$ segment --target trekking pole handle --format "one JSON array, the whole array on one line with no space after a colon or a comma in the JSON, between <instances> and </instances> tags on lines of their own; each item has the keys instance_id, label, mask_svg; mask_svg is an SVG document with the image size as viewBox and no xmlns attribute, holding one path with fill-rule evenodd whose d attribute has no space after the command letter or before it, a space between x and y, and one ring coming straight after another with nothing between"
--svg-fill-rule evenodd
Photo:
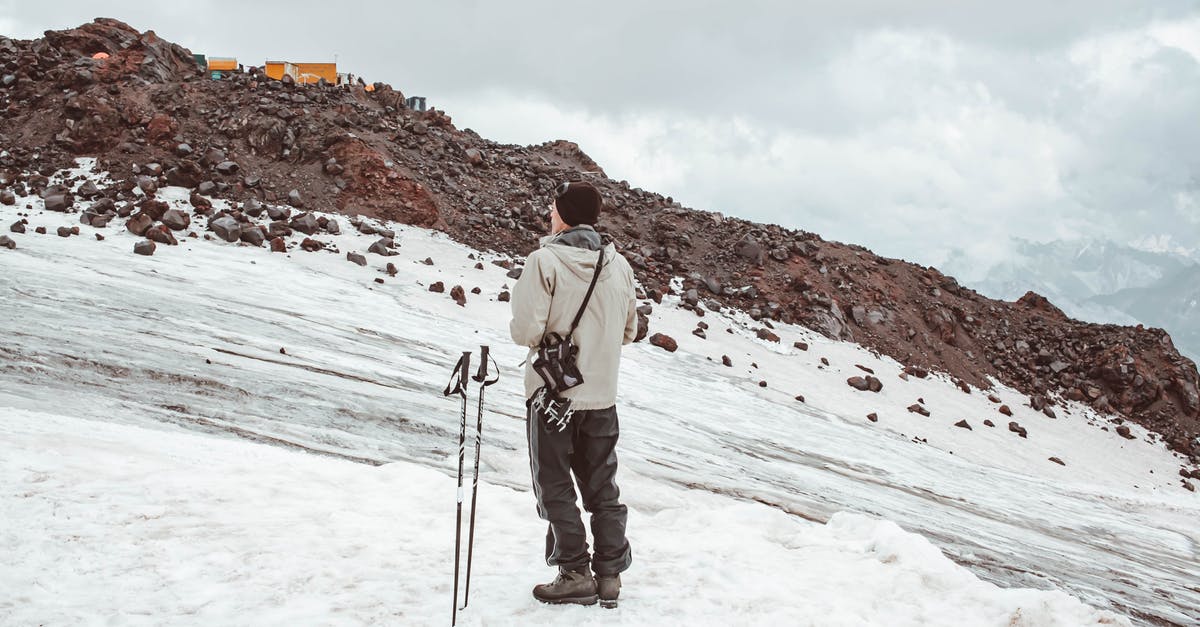
<instances>
[{"instance_id":1,"label":"trekking pole handle","mask_svg":"<svg viewBox=\"0 0 1200 627\"><path fill-rule=\"evenodd\" d=\"M464 390L469 377L471 351L464 351L461 360L461 369L459 375L459 380Z\"/></svg>"},{"instance_id":2,"label":"trekking pole handle","mask_svg":"<svg viewBox=\"0 0 1200 627\"><path fill-rule=\"evenodd\" d=\"M459 394L465 398L469 373L469 364L471 355L471 351L464 351L461 357L452 369L450 381L448 383L443 392L444 396L450 396L454 394Z\"/></svg>"},{"instance_id":3,"label":"trekking pole handle","mask_svg":"<svg viewBox=\"0 0 1200 627\"><path fill-rule=\"evenodd\" d=\"M473 380L486 386L490 386L498 381L500 373L500 368L493 358L490 357L489 345L480 345L481 357L481 361L476 374ZM489 372L489 363L495 367L495 372L491 379L488 378Z\"/></svg>"},{"instance_id":4,"label":"trekking pole handle","mask_svg":"<svg viewBox=\"0 0 1200 627\"><path fill-rule=\"evenodd\" d=\"M489 346L485 345L481 345L480 348L481 360L474 380L477 382L481 382L486 380L488 372L489 350Z\"/></svg>"}]
</instances>

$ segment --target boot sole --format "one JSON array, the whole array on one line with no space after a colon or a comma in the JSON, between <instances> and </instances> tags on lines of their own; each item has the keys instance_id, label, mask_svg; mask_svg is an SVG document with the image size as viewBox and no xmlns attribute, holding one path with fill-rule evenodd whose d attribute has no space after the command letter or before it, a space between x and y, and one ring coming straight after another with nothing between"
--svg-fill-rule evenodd
<instances>
[{"instance_id":1,"label":"boot sole","mask_svg":"<svg viewBox=\"0 0 1200 627\"><path fill-rule=\"evenodd\" d=\"M545 604L559 605L566 604L572 604L588 606L597 604L598 599L597 595L590 595L592 596L568 597L553 599L534 598L539 601Z\"/></svg>"},{"instance_id":2,"label":"boot sole","mask_svg":"<svg viewBox=\"0 0 1200 627\"><path fill-rule=\"evenodd\" d=\"M614 609L618 607L618 599L613 599L609 600L601 599L598 604L603 608L608 609Z\"/></svg>"}]
</instances>

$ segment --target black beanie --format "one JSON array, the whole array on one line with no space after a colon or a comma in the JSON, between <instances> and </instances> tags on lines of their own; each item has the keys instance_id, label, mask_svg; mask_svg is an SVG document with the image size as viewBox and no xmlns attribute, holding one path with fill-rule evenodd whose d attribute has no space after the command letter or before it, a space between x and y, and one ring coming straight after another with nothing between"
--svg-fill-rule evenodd
<instances>
[{"instance_id":1,"label":"black beanie","mask_svg":"<svg viewBox=\"0 0 1200 627\"><path fill-rule=\"evenodd\" d=\"M598 190L588 182L573 182L568 184L566 191L556 197L555 204L560 217L568 226L577 226L583 224L595 225L598 219L603 204L603 200Z\"/></svg>"}]
</instances>

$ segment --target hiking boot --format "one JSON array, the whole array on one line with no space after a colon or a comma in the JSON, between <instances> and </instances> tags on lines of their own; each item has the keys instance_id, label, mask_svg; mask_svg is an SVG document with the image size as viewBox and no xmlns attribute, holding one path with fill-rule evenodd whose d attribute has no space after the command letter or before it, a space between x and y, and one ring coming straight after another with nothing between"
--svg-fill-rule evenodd
<instances>
[{"instance_id":1,"label":"hiking boot","mask_svg":"<svg viewBox=\"0 0 1200 627\"><path fill-rule=\"evenodd\" d=\"M552 583L536 585L533 589L533 596L540 602L554 604L568 604L591 605L597 603L596 582L589 567L585 566L575 570L567 570L560 567L558 575Z\"/></svg>"},{"instance_id":2,"label":"hiking boot","mask_svg":"<svg viewBox=\"0 0 1200 627\"><path fill-rule=\"evenodd\" d=\"M600 606L604 608L616 608L618 604L618 600L621 584L619 573L611 575L597 575L595 579Z\"/></svg>"}]
</instances>

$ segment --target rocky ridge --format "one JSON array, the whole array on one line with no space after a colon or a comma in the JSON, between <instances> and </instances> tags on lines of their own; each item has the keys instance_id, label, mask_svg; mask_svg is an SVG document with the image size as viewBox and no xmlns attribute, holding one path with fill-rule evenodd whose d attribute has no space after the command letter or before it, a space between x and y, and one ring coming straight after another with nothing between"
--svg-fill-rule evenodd
<instances>
[{"instance_id":1,"label":"rocky ridge","mask_svg":"<svg viewBox=\"0 0 1200 627\"><path fill-rule=\"evenodd\" d=\"M456 127L444 112L407 110L403 93L389 86L302 86L271 80L254 70L215 82L198 71L187 49L103 17L74 29L50 32L32 42L0 38L0 202L36 192L49 210L77 211L89 225L122 225L153 243L171 245L174 233L207 229L209 236L277 249L284 234L305 233L304 250L320 250L323 225L307 209L386 219L438 229L473 246L521 256L533 249L546 228L547 205L555 185L562 180L590 180L602 190L608 204L599 230L616 241L637 272L649 301L674 291L699 316L726 306L747 311L762 327L758 338L770 342L772 321L800 323L834 338L854 341L909 365L908 375L923 376L932 368L955 376L966 393L997 379L1029 395L1029 404L1052 418L1058 399L1076 400L1125 417L1158 433L1176 451L1200 456L1200 379L1194 363L1178 354L1164 330L1091 324L1071 320L1046 299L1031 292L1013 303L987 299L933 268L877 256L862 247L826 241L816 234L685 208L672 199L613 180L575 144L564 140L526 147L498 144ZM50 184L49 176L82 156L94 156L115 179L111 186L74 189ZM162 184L192 188L193 215L171 211L153 195ZM371 251L386 255L390 239L383 232ZM233 209L214 211L210 198L228 199ZM649 319L643 318L642 336L653 335ZM657 345L675 343L663 335Z\"/></svg>"}]
</instances>

